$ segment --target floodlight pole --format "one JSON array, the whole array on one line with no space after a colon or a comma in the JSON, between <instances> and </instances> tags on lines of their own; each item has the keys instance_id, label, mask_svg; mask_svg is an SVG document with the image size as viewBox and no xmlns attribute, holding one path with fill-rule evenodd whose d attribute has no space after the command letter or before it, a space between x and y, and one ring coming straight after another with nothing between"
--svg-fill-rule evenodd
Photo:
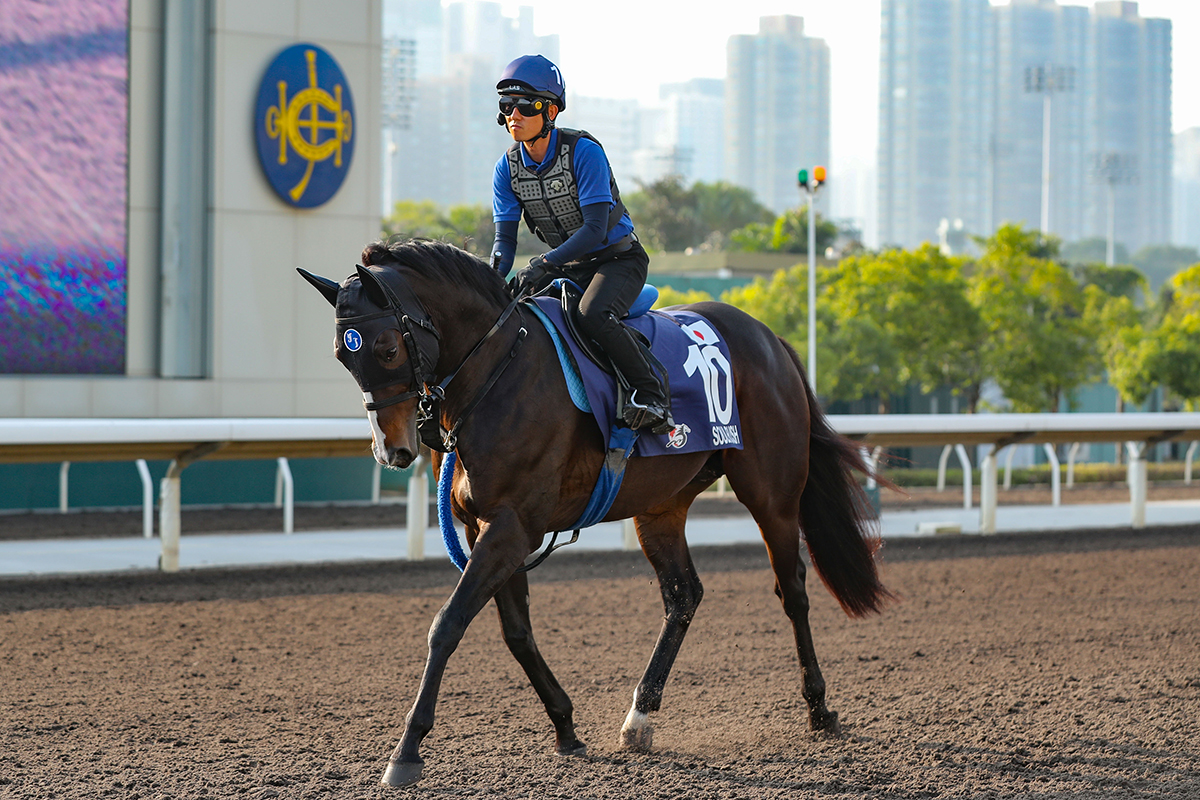
<instances>
[{"instance_id":1,"label":"floodlight pole","mask_svg":"<svg viewBox=\"0 0 1200 800\"><path fill-rule=\"evenodd\" d=\"M808 192L807 222L808 226L808 273L807 278L808 288L808 376L813 393L816 394L816 272L815 249L815 188Z\"/></svg>"},{"instance_id":2,"label":"floodlight pole","mask_svg":"<svg viewBox=\"0 0 1200 800\"><path fill-rule=\"evenodd\" d=\"M1106 254L1106 265L1110 267L1115 264L1115 206L1116 184L1121 183L1133 183L1136 179L1136 162L1130 155L1114 152L1102 152L1093 155L1092 177L1105 184L1107 205Z\"/></svg>"},{"instance_id":3,"label":"floodlight pole","mask_svg":"<svg viewBox=\"0 0 1200 800\"><path fill-rule=\"evenodd\" d=\"M1107 190L1108 217L1107 222L1106 266L1110 267L1114 266L1115 260L1115 183L1112 179L1106 182Z\"/></svg>"},{"instance_id":4,"label":"floodlight pole","mask_svg":"<svg viewBox=\"0 0 1200 800\"><path fill-rule=\"evenodd\" d=\"M1051 143L1050 131L1051 121L1051 94L1047 91L1043 98L1043 144L1040 229L1046 235L1049 231L1050 195L1050 165Z\"/></svg>"},{"instance_id":5,"label":"floodlight pole","mask_svg":"<svg viewBox=\"0 0 1200 800\"><path fill-rule=\"evenodd\" d=\"M808 354L807 376L812 392L816 393L816 272L815 245L815 196L819 188L826 181L827 175L825 167L817 166L812 168L811 175L807 168L800 170L798 174L798 187L807 194L806 212L808 231Z\"/></svg>"},{"instance_id":6,"label":"floodlight pole","mask_svg":"<svg viewBox=\"0 0 1200 800\"><path fill-rule=\"evenodd\" d=\"M1050 64L1027 68L1025 72L1025 93L1039 93L1043 95L1043 131L1042 154L1041 212L1040 227L1043 235L1049 234L1050 210L1050 174L1052 97L1054 93L1072 91L1074 87L1074 68Z\"/></svg>"}]
</instances>

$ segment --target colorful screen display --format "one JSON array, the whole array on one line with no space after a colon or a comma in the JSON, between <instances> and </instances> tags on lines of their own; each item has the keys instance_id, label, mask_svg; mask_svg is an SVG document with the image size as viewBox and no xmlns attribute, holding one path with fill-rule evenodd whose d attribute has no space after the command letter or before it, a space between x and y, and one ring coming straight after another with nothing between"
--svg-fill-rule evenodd
<instances>
[{"instance_id":1,"label":"colorful screen display","mask_svg":"<svg viewBox=\"0 0 1200 800\"><path fill-rule=\"evenodd\" d=\"M128 66L129 18L127 0L4 0L0 5L0 374L119 374L125 371L126 285Z\"/></svg>"}]
</instances>

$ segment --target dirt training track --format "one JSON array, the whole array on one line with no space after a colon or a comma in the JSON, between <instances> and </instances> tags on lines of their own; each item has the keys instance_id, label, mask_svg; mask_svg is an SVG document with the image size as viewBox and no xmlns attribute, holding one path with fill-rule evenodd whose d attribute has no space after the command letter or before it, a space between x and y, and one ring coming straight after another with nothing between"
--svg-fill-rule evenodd
<instances>
[{"instance_id":1,"label":"dirt training track","mask_svg":"<svg viewBox=\"0 0 1200 800\"><path fill-rule=\"evenodd\" d=\"M552 728L530 686L500 639L494 611L482 613L449 664L434 730L425 743L426 777L414 790L394 790L376 785L414 695L425 654L425 631L456 575L445 563L383 564L0 581L0 798L370 798L374 797L661 798L1045 798L1200 797L1200 527L900 540L883 549L884 581L904 599L880 616L858 623L847 619L815 578L810 581L814 637L843 739L816 739L809 733L790 628L775 596L761 545L694 550L707 593L669 682L650 755L618 751L616 737L661 621L661 599L644 558L628 553L558 553L531 575L533 615L542 651L574 701L586 759L555 758Z\"/></svg>"}]
</instances>

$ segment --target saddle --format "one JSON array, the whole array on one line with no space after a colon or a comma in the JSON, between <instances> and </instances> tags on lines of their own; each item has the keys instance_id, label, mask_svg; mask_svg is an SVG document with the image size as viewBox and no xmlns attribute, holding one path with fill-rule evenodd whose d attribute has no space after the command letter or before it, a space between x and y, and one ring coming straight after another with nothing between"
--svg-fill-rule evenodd
<instances>
[{"instance_id":1,"label":"saddle","mask_svg":"<svg viewBox=\"0 0 1200 800\"><path fill-rule=\"evenodd\" d=\"M621 419L626 402L633 390L626 378L614 364L599 344L582 332L580 321L581 316L579 308L584 290L568 278L558 278L540 296L560 295L563 315L569 334L584 354L602 370L615 377L617 385L616 409L617 419ZM666 394L670 396L669 380L666 368L652 352L649 341L642 333L631 326L627 326L649 363L657 374ZM623 319L629 319L641 316L647 312L658 299L658 288L647 284L632 305L629 312Z\"/></svg>"}]
</instances>

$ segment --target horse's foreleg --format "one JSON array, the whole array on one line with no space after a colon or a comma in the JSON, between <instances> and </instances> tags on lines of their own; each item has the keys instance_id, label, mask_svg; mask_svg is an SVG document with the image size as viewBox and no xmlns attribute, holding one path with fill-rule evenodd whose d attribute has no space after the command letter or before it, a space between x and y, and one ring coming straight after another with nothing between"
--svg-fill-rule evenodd
<instances>
[{"instance_id":1,"label":"horse's foreleg","mask_svg":"<svg viewBox=\"0 0 1200 800\"><path fill-rule=\"evenodd\" d=\"M465 570L449 599L435 617L428 636L429 653L416 699L407 717L403 735L390 760L381 782L394 786L407 786L419 780L424 765L419 753L420 743L432 728L437 697L448 660L458 645L469 624L514 572L529 552L528 543L514 519L485 526L473 549Z\"/></svg>"},{"instance_id":2,"label":"horse's foreleg","mask_svg":"<svg viewBox=\"0 0 1200 800\"><path fill-rule=\"evenodd\" d=\"M656 571L663 600L665 616L655 647L643 676L635 691L633 704L622 726L619 745L639 751L651 748L653 727L648 714L659 710L665 685L688 628L703 595L703 587L692 563L684 536L685 506L663 514L636 517L637 530L642 549Z\"/></svg>"},{"instance_id":3,"label":"horse's foreleg","mask_svg":"<svg viewBox=\"0 0 1200 800\"><path fill-rule=\"evenodd\" d=\"M573 706L568 696L554 676L537 648L530 619L528 582L525 574L515 574L494 596L505 641L512 654L524 670L547 711L556 731L556 752L560 755L586 755L586 746L576 736L573 718Z\"/></svg>"}]
</instances>

